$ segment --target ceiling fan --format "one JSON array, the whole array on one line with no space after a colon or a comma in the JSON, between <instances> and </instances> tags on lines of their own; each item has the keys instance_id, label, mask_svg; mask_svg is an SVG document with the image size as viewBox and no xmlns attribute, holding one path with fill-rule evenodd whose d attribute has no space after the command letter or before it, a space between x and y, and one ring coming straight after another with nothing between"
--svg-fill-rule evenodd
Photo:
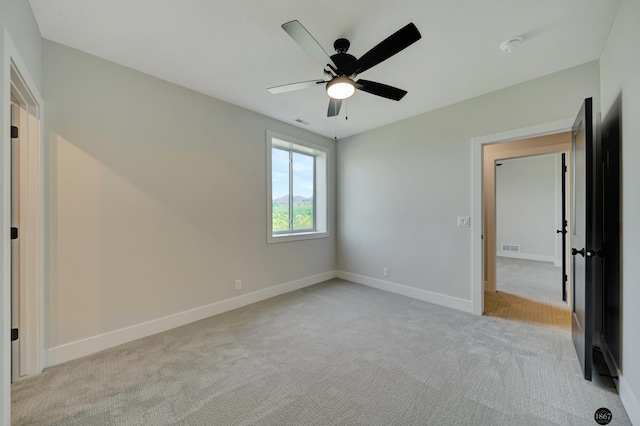
<instances>
[{"instance_id":1,"label":"ceiling fan","mask_svg":"<svg viewBox=\"0 0 640 426\"><path fill-rule=\"evenodd\" d=\"M299 90L312 87L326 83L326 90L330 98L327 116L332 117L338 115L343 100L353 95L356 89L375 95L398 101L406 95L407 91L394 87L363 79L357 79L357 75L375 66L403 50L420 39L421 35L416 26L411 22L381 42L359 58L347 53L350 45L350 41L344 38L337 39L334 43L336 53L330 56L327 53L299 21L293 20L281 26L301 48L322 66L327 79L306 81L268 88L270 93L276 94Z\"/></svg>"}]
</instances>

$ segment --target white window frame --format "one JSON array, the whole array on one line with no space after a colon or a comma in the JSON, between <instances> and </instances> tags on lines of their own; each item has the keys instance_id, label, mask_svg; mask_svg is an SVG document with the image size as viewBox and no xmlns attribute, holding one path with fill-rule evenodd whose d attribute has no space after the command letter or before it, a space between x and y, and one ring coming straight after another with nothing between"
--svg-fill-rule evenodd
<instances>
[{"instance_id":1,"label":"white window frame","mask_svg":"<svg viewBox=\"0 0 640 426\"><path fill-rule=\"evenodd\" d=\"M329 196L328 189L329 149L327 148L268 130L266 138L267 180L267 243L275 243L323 238L329 237ZM273 232L272 203L272 148L276 148L311 155L315 158L314 167L315 190L314 195L314 217L315 229L311 231Z\"/></svg>"}]
</instances>

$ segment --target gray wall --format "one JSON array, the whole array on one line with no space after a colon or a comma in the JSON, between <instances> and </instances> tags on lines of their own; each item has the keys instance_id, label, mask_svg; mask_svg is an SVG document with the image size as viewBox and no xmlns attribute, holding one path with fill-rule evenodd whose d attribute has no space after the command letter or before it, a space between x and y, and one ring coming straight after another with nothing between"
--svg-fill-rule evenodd
<instances>
[{"instance_id":1,"label":"gray wall","mask_svg":"<svg viewBox=\"0 0 640 426\"><path fill-rule=\"evenodd\" d=\"M637 324L640 324L640 310L637 305L640 300L640 227L637 223L640 212L640 192L637 187L640 180L640 169L638 165L640 154L640 51L635 42L640 39L640 2L636 0L622 0L616 19L606 46L601 57L602 116L605 117L618 97L621 97L622 125L622 271L622 325L621 396L633 423L640 424L640 346L640 335Z\"/></svg>"},{"instance_id":2,"label":"gray wall","mask_svg":"<svg viewBox=\"0 0 640 426\"><path fill-rule=\"evenodd\" d=\"M556 202L558 187L556 169L556 154L545 155L499 161L503 164L496 168L496 218L497 250L500 255L547 261L555 261L556 253L556 210L561 207ZM507 252L501 253L503 244L510 244L520 245L520 253Z\"/></svg>"},{"instance_id":3,"label":"gray wall","mask_svg":"<svg viewBox=\"0 0 640 426\"><path fill-rule=\"evenodd\" d=\"M27 0L0 0L0 27L4 27L8 32L28 70L30 75L38 86L40 86L41 80L41 61L42 39L34 16L32 12L31 7Z\"/></svg>"},{"instance_id":4,"label":"gray wall","mask_svg":"<svg viewBox=\"0 0 640 426\"><path fill-rule=\"evenodd\" d=\"M43 46L43 94L46 101L45 134L47 179L48 271L45 348L50 348L296 280L336 269L335 230L331 231L332 238L273 244L266 244L266 130L269 129L330 148L330 176L335 174L335 141L305 131L61 45L45 40ZM234 280L242 279L242 291L234 290ZM334 199L335 183L330 181L330 198ZM333 211L329 223L336 223Z\"/></svg>"},{"instance_id":5,"label":"gray wall","mask_svg":"<svg viewBox=\"0 0 640 426\"><path fill-rule=\"evenodd\" d=\"M390 267L389 282L467 300L471 300L471 229L456 227L456 216L471 216L471 138L479 136L575 117L585 97L593 96L595 104L599 104L599 68L597 62L592 62L514 86L339 141L338 146L338 221L339 225L338 268L342 271L382 280L382 267ZM477 225L480 218L471 218Z\"/></svg>"}]
</instances>

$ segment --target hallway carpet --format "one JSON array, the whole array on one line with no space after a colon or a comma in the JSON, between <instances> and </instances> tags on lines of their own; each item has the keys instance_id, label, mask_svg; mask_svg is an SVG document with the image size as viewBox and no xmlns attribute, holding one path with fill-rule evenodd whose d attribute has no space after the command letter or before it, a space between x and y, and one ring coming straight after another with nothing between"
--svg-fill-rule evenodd
<instances>
[{"instance_id":1,"label":"hallway carpet","mask_svg":"<svg viewBox=\"0 0 640 426\"><path fill-rule=\"evenodd\" d=\"M569 307L562 299L562 269L548 262L544 262L500 257L496 257L496 267L497 293L485 293L485 313L490 316L551 326L570 332L571 322L571 316Z\"/></svg>"}]
</instances>

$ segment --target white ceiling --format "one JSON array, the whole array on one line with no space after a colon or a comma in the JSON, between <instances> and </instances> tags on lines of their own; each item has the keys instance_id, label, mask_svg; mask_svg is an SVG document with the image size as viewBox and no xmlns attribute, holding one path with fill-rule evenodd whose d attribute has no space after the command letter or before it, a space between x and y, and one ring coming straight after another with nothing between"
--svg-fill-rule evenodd
<instances>
[{"instance_id":1,"label":"white ceiling","mask_svg":"<svg viewBox=\"0 0 640 426\"><path fill-rule=\"evenodd\" d=\"M43 37L329 137L345 137L457 102L599 58L618 8L619 0L325 0L29 0ZM338 120L326 117L328 98L322 86L273 96L266 88L289 83L324 78L322 70L279 26L293 19L299 20L331 56L335 39L345 37L351 41L350 53L358 57L409 22L414 22L422 34L422 39L390 59L362 74L363 78L406 89L409 93L399 103L359 91L344 104ZM509 55L499 49L501 42L517 36L524 37L521 46ZM301 125L294 122L297 117L310 124Z\"/></svg>"}]
</instances>

